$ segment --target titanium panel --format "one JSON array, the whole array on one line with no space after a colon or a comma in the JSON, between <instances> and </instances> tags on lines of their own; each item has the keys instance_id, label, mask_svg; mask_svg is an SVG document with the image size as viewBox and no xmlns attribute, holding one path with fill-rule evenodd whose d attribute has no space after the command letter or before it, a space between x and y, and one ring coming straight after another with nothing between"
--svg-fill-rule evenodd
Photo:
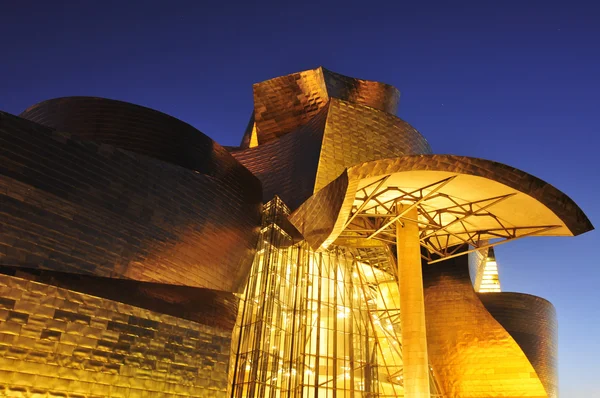
<instances>
[{"instance_id":1,"label":"titanium panel","mask_svg":"<svg viewBox=\"0 0 600 398\"><path fill-rule=\"evenodd\" d=\"M169 315L225 330L231 331L235 323L238 306L238 299L233 293L203 288L134 281L134 280L107 278L85 275L16 267L0 266L0 273L7 275L58 287L150 310L159 313Z\"/></svg>"},{"instance_id":2,"label":"titanium panel","mask_svg":"<svg viewBox=\"0 0 600 398\"><path fill-rule=\"evenodd\" d=\"M323 73L321 67L316 69L300 72L258 83L253 86L254 100L254 114L259 146L293 131L305 124L317 114L327 103L329 98L323 77Z\"/></svg>"},{"instance_id":3,"label":"titanium panel","mask_svg":"<svg viewBox=\"0 0 600 398\"><path fill-rule=\"evenodd\" d=\"M262 182L263 190L263 201L267 202L277 195L293 210L311 196L313 192L325 126L329 106L325 106L308 122L292 133L264 144L243 150L232 150L232 154L238 161L252 172Z\"/></svg>"},{"instance_id":4,"label":"titanium panel","mask_svg":"<svg viewBox=\"0 0 600 398\"><path fill-rule=\"evenodd\" d=\"M275 195L279 195L290 208L295 209L311 195L336 178L347 168L363 162L409 154L431 153L431 149L423 136L408 124L395 116L373 108L332 98L311 120L291 133L258 146L243 150L232 150L233 156L257 176L263 182L263 201L268 201ZM252 133L248 133L245 140L249 140Z\"/></svg>"},{"instance_id":5,"label":"titanium panel","mask_svg":"<svg viewBox=\"0 0 600 398\"><path fill-rule=\"evenodd\" d=\"M335 222L338 214L344 202L344 195L348 186L348 177L345 171L340 176L320 191L320 194L311 196L299 209L290 216L289 220L300 232L306 241L314 248L318 248L325 240L329 236L329 232L335 227Z\"/></svg>"},{"instance_id":6,"label":"titanium panel","mask_svg":"<svg viewBox=\"0 0 600 398\"><path fill-rule=\"evenodd\" d=\"M319 67L318 68L271 79L254 85L254 118L258 144L263 144L292 132L310 120L334 97L354 104L363 105L395 115L399 103L400 93L396 88L387 84L344 76ZM246 148L249 144L250 128L245 133L241 147Z\"/></svg>"},{"instance_id":7,"label":"titanium panel","mask_svg":"<svg viewBox=\"0 0 600 398\"><path fill-rule=\"evenodd\" d=\"M212 397L225 398L227 394L227 375L231 342L231 331L197 323L109 300L11 276L0 275L0 396L37 397L41 396L98 398L103 397Z\"/></svg>"},{"instance_id":8,"label":"titanium panel","mask_svg":"<svg viewBox=\"0 0 600 398\"><path fill-rule=\"evenodd\" d=\"M260 220L261 203L259 182L254 178L241 184L235 182L250 174L232 158L237 166L219 172L224 178L217 178L103 144L77 140L66 134L58 133L29 121L0 112L0 222L3 226L0 236L0 264L127 279L236 291L242 289L253 258ZM236 169L245 171L238 175Z\"/></svg>"},{"instance_id":9,"label":"titanium panel","mask_svg":"<svg viewBox=\"0 0 600 398\"><path fill-rule=\"evenodd\" d=\"M378 82L354 78L346 76L321 68L324 76L326 88L330 98L336 98L357 104L364 105L386 112L393 115L397 113L400 100L400 93L397 88L387 84Z\"/></svg>"},{"instance_id":10,"label":"titanium panel","mask_svg":"<svg viewBox=\"0 0 600 398\"><path fill-rule=\"evenodd\" d=\"M341 174L346 169L366 162L406 155L425 154L431 154L431 149L427 141L417 130L401 119L391 114L370 107L332 98L330 103L322 146L314 192L318 191Z\"/></svg>"},{"instance_id":11,"label":"titanium panel","mask_svg":"<svg viewBox=\"0 0 600 398\"><path fill-rule=\"evenodd\" d=\"M449 398L468 397L472 398L485 397L548 397L540 379L533 366L515 340L486 309L473 289L469 276L467 256L461 256L438 263L423 266L423 275L429 359L444 390Z\"/></svg>"},{"instance_id":12,"label":"titanium panel","mask_svg":"<svg viewBox=\"0 0 600 398\"><path fill-rule=\"evenodd\" d=\"M178 165L238 185L257 190L255 180L251 174L237 163L225 149L195 128L188 124L173 117L149 108L120 101L94 97L65 97L44 101L32 106L19 116L56 130L70 133L75 139L88 140L110 145Z\"/></svg>"},{"instance_id":13,"label":"titanium panel","mask_svg":"<svg viewBox=\"0 0 600 398\"><path fill-rule=\"evenodd\" d=\"M558 398L558 365L557 361L558 341L558 327L556 317L556 312L552 304L546 300L535 296L519 293L504 293L497 293L479 294L479 298L490 313L516 341L530 361L540 378L550 398Z\"/></svg>"}]
</instances>

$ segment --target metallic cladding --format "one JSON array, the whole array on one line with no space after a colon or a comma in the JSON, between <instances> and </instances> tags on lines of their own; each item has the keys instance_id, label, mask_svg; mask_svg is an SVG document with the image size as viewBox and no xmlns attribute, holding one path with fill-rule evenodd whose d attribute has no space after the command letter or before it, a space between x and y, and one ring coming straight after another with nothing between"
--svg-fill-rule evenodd
<instances>
[{"instance_id":1,"label":"metallic cladding","mask_svg":"<svg viewBox=\"0 0 600 398\"><path fill-rule=\"evenodd\" d=\"M268 80L257 84L253 85L254 99L254 115L257 131L259 144L263 144L273 140L293 131L309 121L314 116L326 105L329 98L326 89L321 68L310 70Z\"/></svg>"},{"instance_id":2,"label":"metallic cladding","mask_svg":"<svg viewBox=\"0 0 600 398\"><path fill-rule=\"evenodd\" d=\"M444 390L449 398L468 397L548 397L540 379L534 368L516 341L486 309L475 292L469 277L467 256L461 256L438 263L423 266L423 276L429 359Z\"/></svg>"},{"instance_id":3,"label":"metallic cladding","mask_svg":"<svg viewBox=\"0 0 600 398\"><path fill-rule=\"evenodd\" d=\"M318 68L271 79L254 85L254 119L256 124L258 144L263 144L289 133L306 123L322 109L331 98L336 98L360 105L365 105L392 114L396 113L399 102L400 94L396 88L387 84L348 77L327 70L319 66Z\"/></svg>"},{"instance_id":4,"label":"metallic cladding","mask_svg":"<svg viewBox=\"0 0 600 398\"><path fill-rule=\"evenodd\" d=\"M277 195L291 208L296 208L313 194L315 181L327 115L328 107L326 106L319 111L310 121L300 127L295 131L265 144L242 150L232 150L233 156L256 176L261 180L263 188L263 201L267 202Z\"/></svg>"},{"instance_id":5,"label":"metallic cladding","mask_svg":"<svg viewBox=\"0 0 600 398\"><path fill-rule=\"evenodd\" d=\"M558 398L558 365L557 361L558 349L558 328L555 309L551 303L542 298L526 294L501 292L503 293L487 293L479 294L479 298L490 313L512 336L527 356L538 374L550 398Z\"/></svg>"},{"instance_id":6,"label":"metallic cladding","mask_svg":"<svg viewBox=\"0 0 600 398\"><path fill-rule=\"evenodd\" d=\"M233 293L203 288L135 281L134 280L109 278L28 268L0 266L0 274L3 274L63 288L146 309L159 313L173 316L220 329L231 331L235 322L238 306L238 299Z\"/></svg>"},{"instance_id":7,"label":"metallic cladding","mask_svg":"<svg viewBox=\"0 0 600 398\"><path fill-rule=\"evenodd\" d=\"M431 149L424 137L407 123L395 116L370 107L332 98L307 122L292 132L261 145L245 149L232 149L233 156L259 178L263 184L263 200L268 201L275 195L279 196L290 208L295 209L317 191L339 176L345 169L363 162L411 154L431 153ZM248 134L245 135L244 142L250 139Z\"/></svg>"},{"instance_id":8,"label":"metallic cladding","mask_svg":"<svg viewBox=\"0 0 600 398\"><path fill-rule=\"evenodd\" d=\"M406 155L431 154L431 149L427 141L417 130L401 119L391 114L370 107L332 98L330 102L314 191L316 192L340 175L345 169L366 162Z\"/></svg>"},{"instance_id":9,"label":"metallic cladding","mask_svg":"<svg viewBox=\"0 0 600 398\"><path fill-rule=\"evenodd\" d=\"M94 141L134 152L181 166L224 181L247 190L258 192L260 189L255 177L236 162L227 150L192 126L173 117L149 108L116 100L93 97L65 97L44 101L32 106L19 116L59 131L67 132L77 139Z\"/></svg>"},{"instance_id":10,"label":"metallic cladding","mask_svg":"<svg viewBox=\"0 0 600 398\"><path fill-rule=\"evenodd\" d=\"M36 397L40 396L97 398L104 397L226 397L231 330L225 330L150 311L133 306L15 277L0 274L0 396Z\"/></svg>"},{"instance_id":11,"label":"metallic cladding","mask_svg":"<svg viewBox=\"0 0 600 398\"><path fill-rule=\"evenodd\" d=\"M261 197L257 180L235 184L249 172L232 158L235 166L219 172L221 179L109 146L76 139L68 134L58 133L34 123L5 113L0 113L0 208L2 231L0 235L0 264L153 282L166 283L233 291L241 290L252 261L260 220Z\"/></svg>"},{"instance_id":12,"label":"metallic cladding","mask_svg":"<svg viewBox=\"0 0 600 398\"><path fill-rule=\"evenodd\" d=\"M321 68L329 98L336 98L357 104L364 105L386 112L393 115L397 113L400 100L400 93L397 88L387 84L374 81L364 80L346 76Z\"/></svg>"},{"instance_id":13,"label":"metallic cladding","mask_svg":"<svg viewBox=\"0 0 600 398\"><path fill-rule=\"evenodd\" d=\"M351 213L362 181L401 172L434 171L483 177L534 198L561 219L574 236L594 228L573 200L550 185L515 168L486 160L450 155L433 155L425 137L396 115L401 93L391 85L344 76L319 67L253 85L254 109L239 148L223 148L189 124L151 109L119 101L90 97L68 97L45 101L28 108L20 117L0 113L0 396L129 397L193 396L198 397L225 397L234 372L227 381L232 329L239 302L233 292L243 292L253 260L288 267L290 274L263 273L294 306L306 303L287 291L311 292L335 325L346 320L334 314L341 309L337 294L329 301L308 282L311 276L297 267L291 272L294 259L314 267L314 257L342 253L355 268L342 271L341 261L327 262L332 274L323 285L337 287L336 278L360 278L369 251L382 255L395 287L393 260L383 248L351 250L357 240L336 241ZM553 306L536 297L511 293L476 294L469 279L467 255L422 267L428 350L435 383L441 384L445 397L556 397L556 321ZM264 332L265 340L252 333L246 339L263 350L264 376L284 362L269 362L276 356L288 358L289 351L275 351L270 339L285 345L302 344L292 336L313 327L318 358L322 333L331 333L327 326L298 319L289 327L267 289L248 289L266 320L250 324L260 329L278 316L283 326ZM367 385L392 383L383 366L367 366L354 362L364 378L363 386L348 381L357 375L331 365L339 344L324 339L325 367L334 371L328 393L371 391ZM269 383L289 389L289 381L256 379L258 361L238 364L238 356L231 368L241 370L243 388L259 391ZM273 199L278 212L258 242L262 203ZM343 350L358 358L371 359L370 339L342 339L357 346ZM309 379L320 372L321 363L302 371L308 357L298 356L297 375ZM279 256L272 248L284 252L303 247L304 255ZM317 251L335 243L346 247L314 254L302 240ZM404 390L403 378L394 372L395 385ZM365 283L364 298L376 287ZM279 332L287 333L292 339L279 339ZM239 320L255 313L242 311ZM316 386L312 380L303 392ZM260 351L249 352L255 360ZM293 210L291 216L281 200Z\"/></svg>"},{"instance_id":14,"label":"metallic cladding","mask_svg":"<svg viewBox=\"0 0 600 398\"><path fill-rule=\"evenodd\" d=\"M311 247L318 248L330 236L330 231L334 228L337 217L344 201L345 193L348 187L348 177L345 170L340 176L321 190L319 195L313 195L295 212L290 216L289 220L298 230Z\"/></svg>"}]
</instances>

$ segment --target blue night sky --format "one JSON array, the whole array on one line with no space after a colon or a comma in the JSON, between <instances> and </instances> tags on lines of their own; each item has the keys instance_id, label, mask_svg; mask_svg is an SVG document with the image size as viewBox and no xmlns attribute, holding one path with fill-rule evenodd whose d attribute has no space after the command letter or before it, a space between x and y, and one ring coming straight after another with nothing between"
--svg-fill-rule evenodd
<instances>
[{"instance_id":1,"label":"blue night sky","mask_svg":"<svg viewBox=\"0 0 600 398\"><path fill-rule=\"evenodd\" d=\"M224 145L238 144L252 109L252 83L322 65L345 75L391 83L402 91L399 115L427 137L434 152L483 157L512 165L548 181L574 199L597 227L600 223L599 133L600 119L600 6L589 1L450 2L446 1L403 2L349 1L338 3L297 0L289 5L190 1L2 1L0 9L0 109L15 114L44 99L74 95L90 95L118 99L154 108L186 121ZM526 292L549 299L557 307L560 329L560 386L562 398L600 396L598 379L600 351L598 235L595 231L576 238L530 238L500 246L496 251L504 290Z\"/></svg>"}]
</instances>

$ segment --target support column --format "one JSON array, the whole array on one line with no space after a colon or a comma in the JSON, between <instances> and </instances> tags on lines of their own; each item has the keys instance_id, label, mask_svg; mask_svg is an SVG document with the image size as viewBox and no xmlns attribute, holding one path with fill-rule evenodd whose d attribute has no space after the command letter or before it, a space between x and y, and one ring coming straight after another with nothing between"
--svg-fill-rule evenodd
<instances>
[{"instance_id":1,"label":"support column","mask_svg":"<svg viewBox=\"0 0 600 398\"><path fill-rule=\"evenodd\" d=\"M400 313L402 336L405 398L430 398L429 375L423 287L418 223L403 219L404 226L399 220L396 228L399 288L400 300ZM416 206L403 216L408 219L417 220L418 212ZM402 211L399 203L397 211Z\"/></svg>"}]
</instances>

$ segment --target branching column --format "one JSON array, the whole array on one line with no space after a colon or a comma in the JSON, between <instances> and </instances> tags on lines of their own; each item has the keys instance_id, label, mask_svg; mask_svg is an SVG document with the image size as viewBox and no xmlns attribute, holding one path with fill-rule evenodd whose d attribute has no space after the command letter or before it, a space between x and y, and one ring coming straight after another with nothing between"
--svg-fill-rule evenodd
<instances>
[{"instance_id":1,"label":"branching column","mask_svg":"<svg viewBox=\"0 0 600 398\"><path fill-rule=\"evenodd\" d=\"M430 398L429 379L429 373L426 332L423 286L418 223L408 220L417 220L418 214L417 209L413 208L404 215L403 223L397 221L397 248L400 301L400 311L402 336L405 398ZM398 212L401 212L401 205L398 205Z\"/></svg>"}]
</instances>

